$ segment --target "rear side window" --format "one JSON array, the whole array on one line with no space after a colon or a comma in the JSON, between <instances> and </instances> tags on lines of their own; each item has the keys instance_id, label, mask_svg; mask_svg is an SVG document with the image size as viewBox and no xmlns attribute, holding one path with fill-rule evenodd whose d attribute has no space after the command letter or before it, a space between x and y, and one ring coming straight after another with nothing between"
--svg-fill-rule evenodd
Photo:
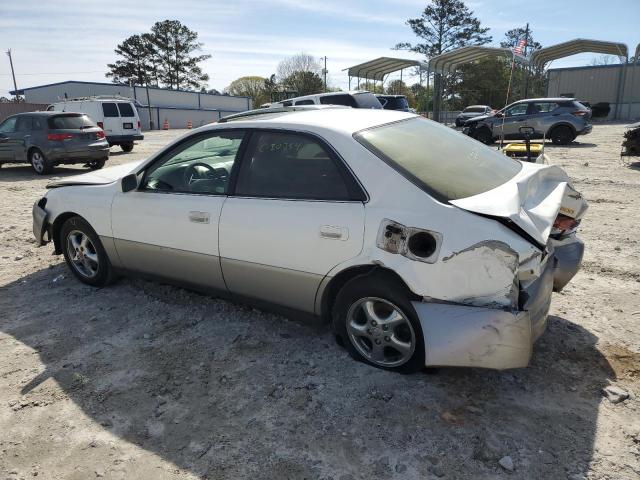
<instances>
[{"instance_id":1,"label":"rear side window","mask_svg":"<svg viewBox=\"0 0 640 480\"><path fill-rule=\"evenodd\" d=\"M4 122L0 124L0 133L11 133L15 131L16 121L17 121L17 117L9 117L9 118L4 121Z\"/></svg>"},{"instance_id":2,"label":"rear side window","mask_svg":"<svg viewBox=\"0 0 640 480\"><path fill-rule=\"evenodd\" d=\"M357 106L355 101L351 95L347 94L342 94L338 95L332 95L324 96L319 98L321 104L336 105L341 105L353 107Z\"/></svg>"},{"instance_id":3,"label":"rear side window","mask_svg":"<svg viewBox=\"0 0 640 480\"><path fill-rule=\"evenodd\" d=\"M86 115L61 115L49 118L48 122L49 128L54 130L59 129L78 129L96 127L95 123Z\"/></svg>"},{"instance_id":4,"label":"rear side window","mask_svg":"<svg viewBox=\"0 0 640 480\"><path fill-rule=\"evenodd\" d=\"M485 107L468 107L464 109L463 113L484 113L485 111Z\"/></svg>"},{"instance_id":5,"label":"rear side window","mask_svg":"<svg viewBox=\"0 0 640 480\"><path fill-rule=\"evenodd\" d=\"M366 108L381 109L382 105L380 101L376 98L376 96L368 92L361 93L355 93L352 98L355 103L356 108Z\"/></svg>"},{"instance_id":6,"label":"rear side window","mask_svg":"<svg viewBox=\"0 0 640 480\"><path fill-rule=\"evenodd\" d=\"M32 127L32 118L29 116L19 116L16 125L16 131L19 132L26 132L31 131Z\"/></svg>"},{"instance_id":7,"label":"rear side window","mask_svg":"<svg viewBox=\"0 0 640 480\"><path fill-rule=\"evenodd\" d=\"M315 103L312 99L308 99L306 100L302 100L295 102L296 107L297 106L302 105L314 105Z\"/></svg>"},{"instance_id":8,"label":"rear side window","mask_svg":"<svg viewBox=\"0 0 640 480\"><path fill-rule=\"evenodd\" d=\"M118 103L117 105L121 117L135 117L134 111L132 105L129 103Z\"/></svg>"},{"instance_id":9,"label":"rear side window","mask_svg":"<svg viewBox=\"0 0 640 480\"><path fill-rule=\"evenodd\" d=\"M104 117L119 117L118 109L115 103L102 103L102 106Z\"/></svg>"},{"instance_id":10,"label":"rear side window","mask_svg":"<svg viewBox=\"0 0 640 480\"><path fill-rule=\"evenodd\" d=\"M45 119L41 117L37 116L33 118L33 126L32 126L34 131L40 131L45 129Z\"/></svg>"},{"instance_id":11,"label":"rear side window","mask_svg":"<svg viewBox=\"0 0 640 480\"><path fill-rule=\"evenodd\" d=\"M522 168L522 164L448 127L420 117L384 125L361 131L354 135L355 139L413 183L438 199L446 201L469 197L495 188L513 178Z\"/></svg>"},{"instance_id":12,"label":"rear side window","mask_svg":"<svg viewBox=\"0 0 640 480\"><path fill-rule=\"evenodd\" d=\"M559 105L554 102L535 102L531 104L532 110L531 114L542 113L547 113L552 111L556 109Z\"/></svg>"},{"instance_id":13,"label":"rear side window","mask_svg":"<svg viewBox=\"0 0 640 480\"><path fill-rule=\"evenodd\" d=\"M295 133L262 132L253 134L246 156L241 166L235 193L240 196L275 198L325 200L350 200L349 189L334 159L326 149L312 137Z\"/></svg>"}]
</instances>

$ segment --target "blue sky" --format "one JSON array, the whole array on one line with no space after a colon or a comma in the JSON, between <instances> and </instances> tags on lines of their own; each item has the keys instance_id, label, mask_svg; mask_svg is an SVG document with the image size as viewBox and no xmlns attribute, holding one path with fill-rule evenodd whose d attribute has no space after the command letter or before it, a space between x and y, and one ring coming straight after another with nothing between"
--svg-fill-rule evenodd
<instances>
[{"instance_id":1,"label":"blue sky","mask_svg":"<svg viewBox=\"0 0 640 480\"><path fill-rule=\"evenodd\" d=\"M405 22L409 18L417 17L428 2L421 0L352 1L340 0L98 0L73 1L69 0L0 0L0 50L12 48L19 88L66 80L105 81L106 64L115 60L114 46L129 35L146 31L156 20L178 19L199 33L204 46L203 51L213 57L202 65L211 78L209 86L221 90L235 78L246 75L267 75L274 73L280 60L301 51L320 57L328 56L329 83L347 89L347 77L344 68L380 56L416 57L409 53L390 50L397 42L417 40ZM545 46L575 38L601 39L626 43L632 52L640 41L640 0L468 0L467 4L486 27L490 27L496 46L509 29L530 23L535 39ZM13 88L7 55L0 56L0 97ZM582 54L553 62L552 67L585 65L591 62L593 55Z\"/></svg>"}]
</instances>

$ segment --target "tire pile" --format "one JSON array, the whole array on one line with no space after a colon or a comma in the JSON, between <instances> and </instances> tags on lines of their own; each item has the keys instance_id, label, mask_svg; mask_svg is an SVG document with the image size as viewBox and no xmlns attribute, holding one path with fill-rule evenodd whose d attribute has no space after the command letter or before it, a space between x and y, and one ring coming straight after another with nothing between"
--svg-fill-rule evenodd
<instances>
[{"instance_id":1,"label":"tire pile","mask_svg":"<svg viewBox=\"0 0 640 480\"><path fill-rule=\"evenodd\" d=\"M622 156L640 156L640 122L628 126L630 128L624 134L624 140L622 144Z\"/></svg>"}]
</instances>

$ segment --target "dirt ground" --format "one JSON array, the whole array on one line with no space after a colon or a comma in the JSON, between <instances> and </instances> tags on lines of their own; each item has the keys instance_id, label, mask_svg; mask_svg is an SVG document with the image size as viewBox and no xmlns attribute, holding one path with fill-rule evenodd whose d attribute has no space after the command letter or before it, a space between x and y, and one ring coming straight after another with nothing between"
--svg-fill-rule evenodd
<instances>
[{"instance_id":1,"label":"dirt ground","mask_svg":"<svg viewBox=\"0 0 640 480\"><path fill-rule=\"evenodd\" d=\"M164 285L126 278L106 289L93 289L76 281L50 246L36 249L31 231L31 207L51 178L81 172L81 167L60 168L47 178L37 177L26 165L0 168L0 479L110 479L420 479L640 479L640 401L634 394L640 395L640 243L640 163L625 165L619 159L623 125L596 125L592 134L567 148L548 147L552 162L565 168L591 204L580 230L587 247L583 269L562 294L554 294L549 329L537 344L530 368L503 372L468 369L447 369L407 376L384 372L351 360L325 328ZM113 148L109 164L120 164L153 153L182 131L150 132L130 155ZM631 397L616 404L603 395L602 388L612 385L621 388Z\"/></svg>"}]
</instances>

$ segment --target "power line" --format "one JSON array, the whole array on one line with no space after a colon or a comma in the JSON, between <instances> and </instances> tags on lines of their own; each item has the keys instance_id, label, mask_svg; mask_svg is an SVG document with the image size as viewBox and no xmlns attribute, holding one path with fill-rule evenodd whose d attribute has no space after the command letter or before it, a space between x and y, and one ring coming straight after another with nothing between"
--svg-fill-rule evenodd
<instances>
[{"instance_id":1,"label":"power line","mask_svg":"<svg viewBox=\"0 0 640 480\"><path fill-rule=\"evenodd\" d=\"M103 69L100 71L96 71L76 72L50 72L28 73L21 73L17 75L19 76L32 75L70 75L81 74L100 73L104 73ZM12 74L8 73L1 73L0 75L3 76L9 76Z\"/></svg>"}]
</instances>

